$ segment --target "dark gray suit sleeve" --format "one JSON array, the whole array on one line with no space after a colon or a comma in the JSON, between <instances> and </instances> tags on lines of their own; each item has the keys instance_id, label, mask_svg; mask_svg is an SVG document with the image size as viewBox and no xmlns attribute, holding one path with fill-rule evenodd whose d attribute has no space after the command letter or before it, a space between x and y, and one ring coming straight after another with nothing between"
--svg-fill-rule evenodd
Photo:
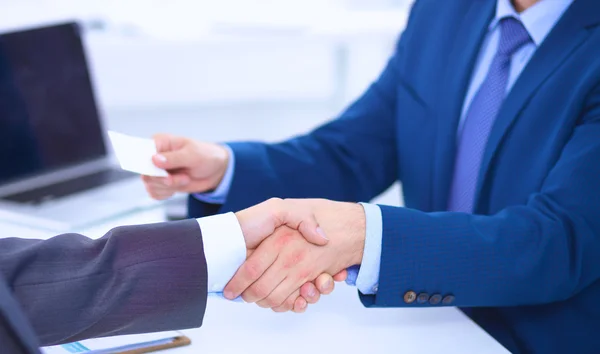
<instances>
[{"instance_id":1,"label":"dark gray suit sleeve","mask_svg":"<svg viewBox=\"0 0 600 354\"><path fill-rule=\"evenodd\" d=\"M207 292L207 268L200 229L195 219L177 222L115 228L100 239L93 240L77 234L63 234L44 241L13 238L0 239L0 270L33 326L43 346L95 337L150 332L197 327L201 326L206 304Z\"/></svg>"}]
</instances>

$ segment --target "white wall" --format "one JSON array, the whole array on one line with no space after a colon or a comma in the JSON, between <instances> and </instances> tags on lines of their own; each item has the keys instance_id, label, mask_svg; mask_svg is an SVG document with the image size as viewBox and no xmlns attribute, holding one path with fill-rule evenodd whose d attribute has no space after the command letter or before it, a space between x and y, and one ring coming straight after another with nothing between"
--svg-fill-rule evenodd
<instances>
[{"instance_id":1,"label":"white wall","mask_svg":"<svg viewBox=\"0 0 600 354\"><path fill-rule=\"evenodd\" d=\"M304 132L335 116L351 101L361 93L382 69L406 20L408 1L388 0L370 1L348 0L271 0L232 0L214 1L172 0L167 2L144 0L24 0L16 1L0 0L0 29L8 30L73 18L80 20L89 29L86 40L97 93L108 128L143 136L163 131L214 141L245 139L274 141ZM383 203L399 204L397 190L383 197Z\"/></svg>"}]
</instances>

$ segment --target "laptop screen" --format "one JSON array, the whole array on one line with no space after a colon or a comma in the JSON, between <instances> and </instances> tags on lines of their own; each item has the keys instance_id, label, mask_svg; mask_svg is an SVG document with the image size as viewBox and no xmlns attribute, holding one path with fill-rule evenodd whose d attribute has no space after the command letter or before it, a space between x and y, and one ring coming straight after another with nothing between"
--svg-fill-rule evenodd
<instances>
[{"instance_id":1,"label":"laptop screen","mask_svg":"<svg viewBox=\"0 0 600 354\"><path fill-rule=\"evenodd\" d=\"M9 182L97 159L107 155L82 42L77 24L65 24L54 26L0 35L0 185Z\"/></svg>"}]
</instances>

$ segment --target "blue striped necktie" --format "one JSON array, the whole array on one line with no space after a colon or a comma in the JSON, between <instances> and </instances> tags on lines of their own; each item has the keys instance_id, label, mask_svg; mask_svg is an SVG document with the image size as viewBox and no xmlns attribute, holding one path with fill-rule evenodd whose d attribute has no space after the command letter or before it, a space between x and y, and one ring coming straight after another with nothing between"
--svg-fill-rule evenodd
<instances>
[{"instance_id":1,"label":"blue striped necktie","mask_svg":"<svg viewBox=\"0 0 600 354\"><path fill-rule=\"evenodd\" d=\"M500 110L506 94L510 68L510 61L513 54L523 46L531 41L529 34L520 21L511 17L501 19L500 26L501 34L497 51L485 79L471 103L465 118L462 131L459 135L452 182L450 192L448 206L448 211L454 211L472 213L474 208L476 188L483 155L493 124Z\"/></svg>"}]
</instances>

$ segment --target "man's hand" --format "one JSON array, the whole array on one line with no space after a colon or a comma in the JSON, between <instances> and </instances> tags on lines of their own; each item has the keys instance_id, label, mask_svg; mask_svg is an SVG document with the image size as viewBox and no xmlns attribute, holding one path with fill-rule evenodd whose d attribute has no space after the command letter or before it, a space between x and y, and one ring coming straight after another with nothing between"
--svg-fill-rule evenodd
<instances>
[{"instance_id":1,"label":"man's hand","mask_svg":"<svg viewBox=\"0 0 600 354\"><path fill-rule=\"evenodd\" d=\"M295 294L299 294L300 287L307 282L314 280L322 273L335 274L351 266L361 264L364 245L366 221L363 208L359 204L335 202L321 199L308 199L306 200L284 200L281 208L294 211L291 213L285 212L287 217L293 219L295 215L314 215L318 223L330 240L327 245L319 247L309 243L295 230L285 227L278 228L272 236L263 241L242 266L224 290L225 297L232 299L240 295L247 302L256 302L260 306L282 311L295 308Z\"/></svg>"},{"instance_id":2,"label":"man's hand","mask_svg":"<svg viewBox=\"0 0 600 354\"><path fill-rule=\"evenodd\" d=\"M269 236L273 234L279 227L286 226L291 229L297 230L306 240L316 245L324 246L329 241L320 227L312 211L306 208L302 210L294 209L295 205L278 198L273 198L267 201L241 211L236 214L244 236L249 255ZM333 277L325 273L321 274L315 281L306 283L289 297L290 306L274 308L277 312L292 310L299 313L304 312L308 304L313 304L317 302L321 294L330 294L334 289L334 281L345 281L348 272L344 269Z\"/></svg>"},{"instance_id":3,"label":"man's hand","mask_svg":"<svg viewBox=\"0 0 600 354\"><path fill-rule=\"evenodd\" d=\"M149 195L153 198L160 200L167 199L177 192L194 193L200 193L212 190L218 186L226 171L230 157L227 149L220 145L212 143L197 142L186 138L163 134L157 134L154 138L158 154L153 157L153 163L158 167L164 169L169 173L169 177L159 177L141 176Z\"/></svg>"}]
</instances>

